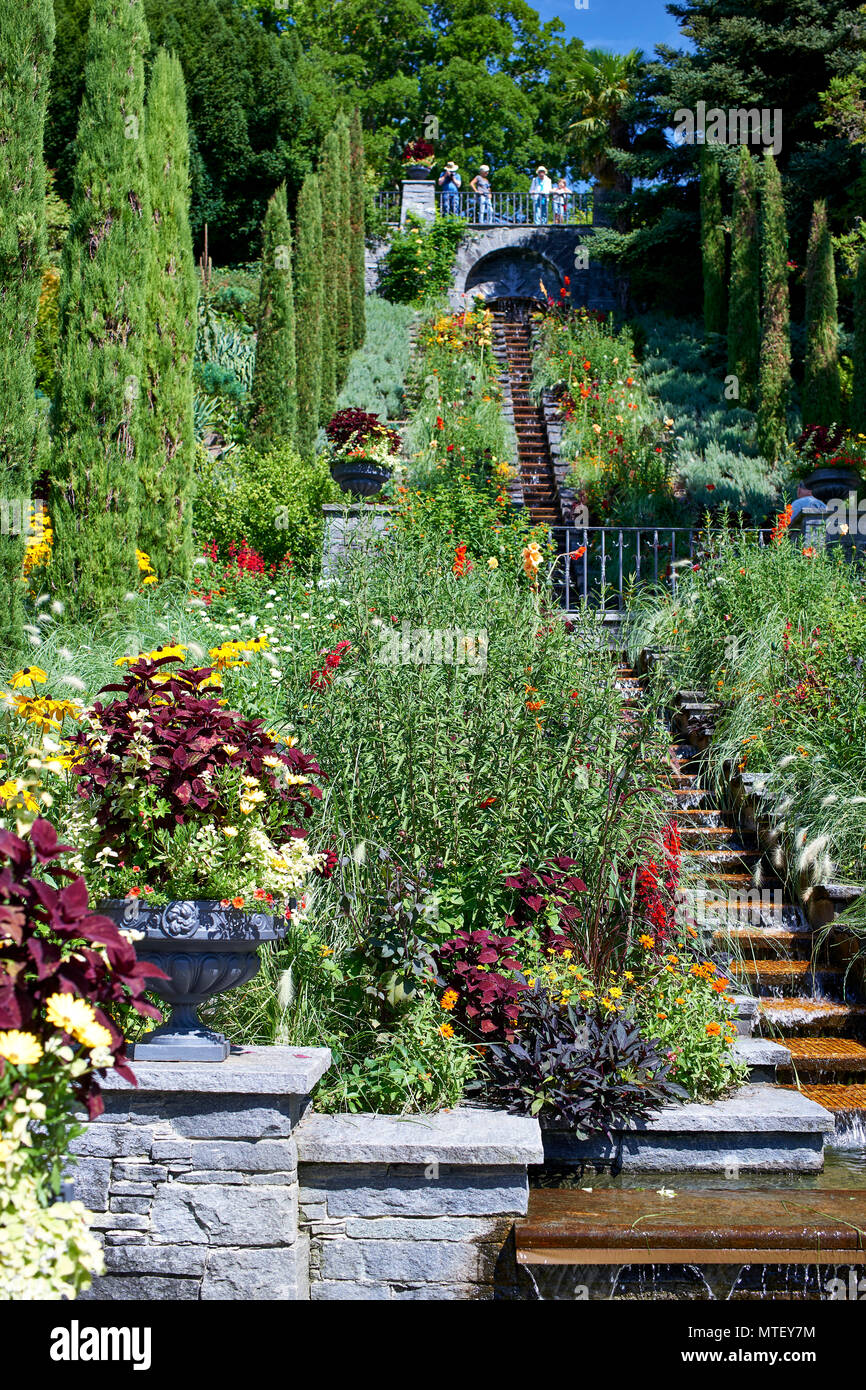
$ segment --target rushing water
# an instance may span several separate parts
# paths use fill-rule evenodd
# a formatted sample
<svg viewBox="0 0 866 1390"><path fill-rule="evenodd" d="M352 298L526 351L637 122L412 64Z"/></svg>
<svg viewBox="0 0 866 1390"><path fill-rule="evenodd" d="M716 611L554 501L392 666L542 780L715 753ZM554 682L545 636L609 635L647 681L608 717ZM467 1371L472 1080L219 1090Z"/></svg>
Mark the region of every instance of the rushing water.
<svg viewBox="0 0 866 1390"><path fill-rule="evenodd" d="M643 1265L599 1266L577 1265L523 1266L517 1273L515 1283L501 1294L509 1299L553 1301L612 1300L851 1300L866 1300L866 1267L846 1265L766 1265ZM609 1171L545 1170L535 1181L539 1187L644 1189L653 1192L764 1190L866 1190L866 1134L861 1120L827 1147L823 1171L810 1174L757 1172L730 1179L706 1173L621 1173L613 1177Z"/></svg>

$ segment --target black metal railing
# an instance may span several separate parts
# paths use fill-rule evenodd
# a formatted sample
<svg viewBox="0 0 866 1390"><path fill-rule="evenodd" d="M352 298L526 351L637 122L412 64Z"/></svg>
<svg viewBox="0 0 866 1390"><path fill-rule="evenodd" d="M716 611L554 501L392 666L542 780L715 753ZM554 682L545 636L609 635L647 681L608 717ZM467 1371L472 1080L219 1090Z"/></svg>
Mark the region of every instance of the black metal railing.
<svg viewBox="0 0 866 1390"><path fill-rule="evenodd" d="M580 193L537 195L521 192L491 192L488 196L470 191L452 193L437 191L436 202L440 215L453 215L463 218L473 227L508 225L546 226L563 225L588 225L592 219L592 193Z"/></svg>
<svg viewBox="0 0 866 1390"><path fill-rule="evenodd" d="M401 192L398 188L389 190L380 190L374 194L374 202L377 209L385 214L389 225L400 225Z"/></svg>
<svg viewBox="0 0 866 1390"><path fill-rule="evenodd" d="M551 527L551 535L558 552L551 571L552 584L567 612L582 604L618 609L622 607L624 594L630 586L667 585L675 594L678 577L684 567L700 563L712 554L713 538L705 529L674 527L572 527ZM763 532L752 532L760 544L764 543Z"/></svg>

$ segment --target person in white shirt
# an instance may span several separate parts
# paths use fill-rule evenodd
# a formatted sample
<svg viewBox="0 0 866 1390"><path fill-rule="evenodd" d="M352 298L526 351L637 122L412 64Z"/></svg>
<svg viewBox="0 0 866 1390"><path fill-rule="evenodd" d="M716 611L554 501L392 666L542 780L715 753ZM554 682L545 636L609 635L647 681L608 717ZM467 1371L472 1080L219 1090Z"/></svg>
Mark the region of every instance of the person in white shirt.
<svg viewBox="0 0 866 1390"><path fill-rule="evenodd" d="M547 170L545 166L538 166L535 176L530 185L530 194L533 204L533 219L535 225L542 225L547 223L547 201L552 189L552 183Z"/></svg>

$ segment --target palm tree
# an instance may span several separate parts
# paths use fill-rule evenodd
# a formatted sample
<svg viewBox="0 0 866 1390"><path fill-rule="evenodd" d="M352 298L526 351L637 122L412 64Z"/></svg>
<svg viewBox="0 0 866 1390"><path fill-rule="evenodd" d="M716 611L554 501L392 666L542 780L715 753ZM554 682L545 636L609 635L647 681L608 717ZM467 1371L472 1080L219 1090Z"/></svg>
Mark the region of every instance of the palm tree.
<svg viewBox="0 0 866 1390"><path fill-rule="evenodd" d="M592 177L601 189L627 193L631 190L631 177L620 172L610 154L611 149L628 150L631 146L631 131L626 112L635 95L644 70L643 52L636 48L623 55L596 48L586 51L566 85L567 94L579 112L566 130L580 154L582 173Z"/></svg>

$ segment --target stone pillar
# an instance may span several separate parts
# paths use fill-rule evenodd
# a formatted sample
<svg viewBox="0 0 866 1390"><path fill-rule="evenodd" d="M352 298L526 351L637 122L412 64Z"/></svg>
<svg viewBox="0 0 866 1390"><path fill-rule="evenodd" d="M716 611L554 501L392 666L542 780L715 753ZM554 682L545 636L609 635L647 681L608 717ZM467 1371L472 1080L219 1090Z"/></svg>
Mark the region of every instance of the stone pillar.
<svg viewBox="0 0 866 1390"><path fill-rule="evenodd" d="M482 1300L492 1298L495 1267L517 1216L526 1214L528 1198L528 1165L542 1163L543 1153L538 1121L491 1110L464 1108L432 1114L401 1117L370 1115L309 1115L298 1130L302 1230L310 1239L310 1295L313 1300Z"/></svg>
<svg viewBox="0 0 866 1390"><path fill-rule="evenodd" d="M341 559L348 552L376 551L392 510L390 506L381 504L345 503L323 504L322 510L324 521L323 554L321 575L324 580L332 578L338 573Z"/></svg>
<svg viewBox="0 0 866 1390"><path fill-rule="evenodd" d="M308 1236L299 1232L297 1154L294 1132L309 1102L310 1091L331 1063L328 1049L260 1046L239 1051L222 1063L133 1062L137 1088L110 1074L103 1084L105 1111L73 1145L75 1197L97 1214L93 1229L104 1242L106 1272L83 1297L98 1300L295 1300L308 1298Z"/></svg>
<svg viewBox="0 0 866 1390"><path fill-rule="evenodd" d="M410 211L426 221L434 221L436 214L435 196L436 184L432 178L428 180L403 180L401 192L400 225L405 226L407 215Z"/></svg>

